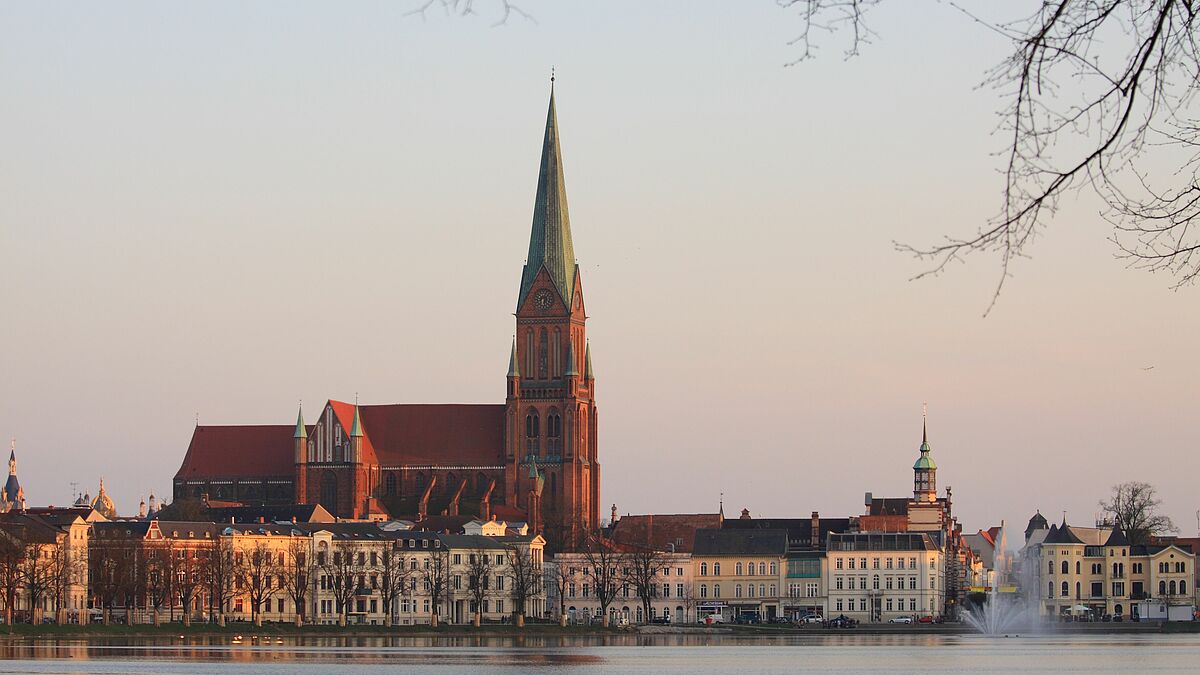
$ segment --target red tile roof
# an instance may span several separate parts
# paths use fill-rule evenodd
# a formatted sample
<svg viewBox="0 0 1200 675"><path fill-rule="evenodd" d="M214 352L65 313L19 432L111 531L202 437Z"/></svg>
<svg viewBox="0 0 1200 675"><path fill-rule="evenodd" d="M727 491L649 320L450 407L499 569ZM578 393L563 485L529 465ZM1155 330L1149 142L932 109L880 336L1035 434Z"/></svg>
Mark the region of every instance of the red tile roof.
<svg viewBox="0 0 1200 675"><path fill-rule="evenodd" d="M503 464L505 413L504 404L393 404L389 405L360 405L359 410L364 433L364 462L376 461L383 465L440 465L497 466ZM352 431L355 404L331 400L330 404L346 432Z"/></svg>
<svg viewBox="0 0 1200 675"><path fill-rule="evenodd" d="M618 544L629 545L650 546L656 549L666 549L673 545L675 552L691 552L696 530L710 528L720 528L723 520L720 514L663 514L629 515L620 517L610 533L610 539Z"/></svg>
<svg viewBox="0 0 1200 675"><path fill-rule="evenodd" d="M280 477L292 477L294 469L293 425L254 425L250 426L197 426L182 464L175 478L187 480Z"/></svg>

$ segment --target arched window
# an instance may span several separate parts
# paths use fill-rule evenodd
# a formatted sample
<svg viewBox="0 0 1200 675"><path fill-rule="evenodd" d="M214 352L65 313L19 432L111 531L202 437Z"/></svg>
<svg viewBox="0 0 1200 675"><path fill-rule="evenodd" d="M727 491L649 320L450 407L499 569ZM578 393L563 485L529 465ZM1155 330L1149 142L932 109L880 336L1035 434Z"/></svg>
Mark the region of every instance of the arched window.
<svg viewBox="0 0 1200 675"><path fill-rule="evenodd" d="M1053 561L1048 561L1047 568L1048 566L1048 574L1054 574L1054 565Z"/></svg>
<svg viewBox="0 0 1200 675"><path fill-rule="evenodd" d="M1061 584L1061 597L1069 597L1069 586L1068 582L1064 581Z"/></svg>
<svg viewBox="0 0 1200 675"><path fill-rule="evenodd" d="M742 585L740 584L736 584L735 587L735 598L741 598L742 596Z"/></svg>
<svg viewBox="0 0 1200 675"><path fill-rule="evenodd" d="M1051 582L1048 582L1048 597L1053 597L1054 593L1054 584L1051 580Z"/></svg>
<svg viewBox="0 0 1200 675"><path fill-rule="evenodd" d="M720 598L721 596L720 588L720 584L713 584L713 598Z"/></svg>
<svg viewBox="0 0 1200 675"><path fill-rule="evenodd" d="M755 597L755 588L754 584L748 584L748 597L753 598Z"/></svg>
<svg viewBox="0 0 1200 675"><path fill-rule="evenodd" d="M1069 574L1069 565L1068 561L1064 560L1061 563L1061 574Z"/></svg>
<svg viewBox="0 0 1200 675"><path fill-rule="evenodd" d="M322 473L320 485L320 503L324 507L333 515L339 515L337 500L337 482L336 477L332 471L326 471Z"/></svg>
<svg viewBox="0 0 1200 675"><path fill-rule="evenodd" d="M755 573L755 565L753 561L747 561L747 575L753 576Z"/></svg>
<svg viewBox="0 0 1200 675"><path fill-rule="evenodd" d="M539 450L540 424L539 416L536 410L531 410L526 417L526 436L527 440L526 447L528 453L537 454Z"/></svg>
<svg viewBox="0 0 1200 675"><path fill-rule="evenodd" d="M775 562L771 562L770 565L770 573L773 577L774 576L778 573L777 570L777 563Z"/></svg>
<svg viewBox="0 0 1200 675"><path fill-rule="evenodd" d="M777 588L775 584L771 584L770 587L770 595L773 597L777 595L776 590L777 592Z"/></svg>
<svg viewBox="0 0 1200 675"><path fill-rule="evenodd" d="M741 562L737 562L735 566L735 575L739 576L743 574L743 565Z"/></svg>
<svg viewBox="0 0 1200 675"><path fill-rule="evenodd" d="M1076 568L1075 573L1077 574L1081 574L1081 562L1077 560L1076 564Z"/></svg>
<svg viewBox="0 0 1200 675"><path fill-rule="evenodd" d="M1187 595L1186 587L1187 583L1185 580L1180 580L1178 585L1180 595Z"/></svg>
<svg viewBox="0 0 1200 675"><path fill-rule="evenodd" d="M766 574L766 563L764 562L760 562L759 565L759 575L761 576L765 576Z"/></svg>
<svg viewBox="0 0 1200 675"><path fill-rule="evenodd" d="M385 479L385 494L388 496L395 496L397 493L397 479L394 472L387 472Z"/></svg>
<svg viewBox="0 0 1200 675"><path fill-rule="evenodd" d="M708 588L706 584L701 584L700 589L700 598L708 598Z"/></svg>
<svg viewBox="0 0 1200 675"><path fill-rule="evenodd" d="M539 333L538 370L538 378L544 380L548 378L548 338L546 329L542 328Z"/></svg>
<svg viewBox="0 0 1200 675"><path fill-rule="evenodd" d="M547 416L547 451L553 454L560 454L562 449L562 444L561 440L562 434L562 424L561 417L556 410L551 410Z"/></svg>
<svg viewBox="0 0 1200 675"><path fill-rule="evenodd" d="M707 576L708 572L708 566L707 562L702 562L700 566L700 576Z"/></svg>
<svg viewBox="0 0 1200 675"><path fill-rule="evenodd" d="M714 562L713 569L714 567L714 575L716 576L721 576L720 562Z"/></svg>
<svg viewBox="0 0 1200 675"><path fill-rule="evenodd" d="M1081 597L1081 584L1080 582L1076 582L1075 589L1075 595L1076 599L1082 598Z"/></svg>
<svg viewBox="0 0 1200 675"><path fill-rule="evenodd" d="M1168 590L1169 595L1176 595L1176 581L1172 580L1169 583L1169 592Z"/></svg>
<svg viewBox="0 0 1200 675"><path fill-rule="evenodd" d="M1167 593L1167 586L1165 580L1160 580L1159 585L1159 595L1164 597Z"/></svg>

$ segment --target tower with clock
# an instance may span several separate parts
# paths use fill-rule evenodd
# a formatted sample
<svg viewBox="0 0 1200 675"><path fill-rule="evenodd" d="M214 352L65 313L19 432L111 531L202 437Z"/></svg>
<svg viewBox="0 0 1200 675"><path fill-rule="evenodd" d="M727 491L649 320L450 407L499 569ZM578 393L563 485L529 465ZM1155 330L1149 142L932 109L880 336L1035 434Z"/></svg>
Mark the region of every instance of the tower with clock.
<svg viewBox="0 0 1200 675"><path fill-rule="evenodd" d="M550 543L565 549L577 547L598 524L600 466L598 461L595 386L586 331L586 313L579 269L574 256L552 83L527 260L522 273L516 308L516 330L509 367L506 406L506 486L524 508L540 502L541 514L529 514L530 521L540 523ZM530 499L540 483L540 499Z"/></svg>

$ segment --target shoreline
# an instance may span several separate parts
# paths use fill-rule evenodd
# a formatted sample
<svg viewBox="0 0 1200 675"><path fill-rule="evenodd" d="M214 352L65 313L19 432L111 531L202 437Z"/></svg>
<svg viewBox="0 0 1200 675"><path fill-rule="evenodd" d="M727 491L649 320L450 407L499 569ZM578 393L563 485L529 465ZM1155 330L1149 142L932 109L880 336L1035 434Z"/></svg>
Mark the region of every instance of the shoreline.
<svg viewBox="0 0 1200 675"><path fill-rule="evenodd" d="M268 636L272 638L391 637L515 638L525 636L548 637L594 637L670 635L693 636L775 637L882 635L978 635L975 631L965 624L911 625L870 624L850 629L828 629L821 627L730 626L691 626L651 625L620 628L604 628L597 626L559 626L555 624L528 624L522 628L509 625L487 625L477 628L471 625L413 626L367 626L305 625L266 623L260 627L250 623L234 623L223 628L208 624L194 624L186 628L180 623L164 623L160 625L45 625L15 624L11 633L0 628L0 639L96 637L237 637ZM1076 623L1054 624L1048 629L1037 631L1015 629L1005 635L1013 636L1069 634L1075 635L1200 633L1200 621L1165 623Z"/></svg>

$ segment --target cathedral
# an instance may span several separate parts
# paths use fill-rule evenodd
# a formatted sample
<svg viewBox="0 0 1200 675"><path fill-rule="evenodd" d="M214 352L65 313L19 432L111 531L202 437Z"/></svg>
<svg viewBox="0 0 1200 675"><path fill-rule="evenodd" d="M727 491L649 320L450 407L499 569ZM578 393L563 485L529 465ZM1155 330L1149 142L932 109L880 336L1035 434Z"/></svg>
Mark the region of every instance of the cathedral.
<svg viewBox="0 0 1200 675"><path fill-rule="evenodd" d="M527 258L519 282L514 333L502 404L370 404L328 400L310 425L300 411L295 425L197 426L173 485L174 499L249 505L319 503L338 518L368 520L407 519L433 530L448 528L474 518L526 522L557 548L573 548L598 526L599 480L595 383L587 331L582 281L573 249L552 80Z"/></svg>

